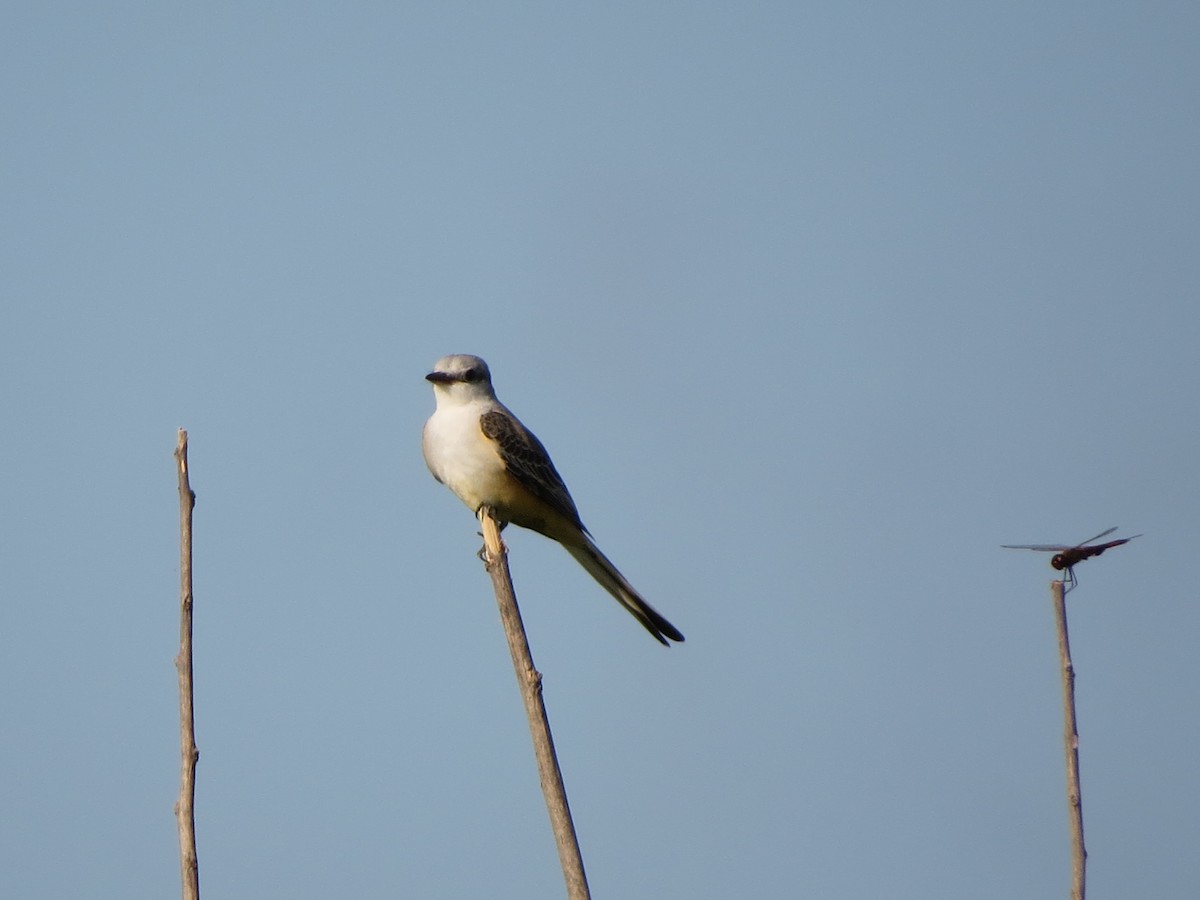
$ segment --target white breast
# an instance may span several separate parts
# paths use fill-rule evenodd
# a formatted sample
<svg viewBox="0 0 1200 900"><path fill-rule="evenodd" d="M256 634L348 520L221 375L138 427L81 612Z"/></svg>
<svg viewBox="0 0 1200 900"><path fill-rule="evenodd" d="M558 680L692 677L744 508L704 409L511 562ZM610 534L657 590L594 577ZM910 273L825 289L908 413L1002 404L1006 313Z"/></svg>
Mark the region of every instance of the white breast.
<svg viewBox="0 0 1200 900"><path fill-rule="evenodd" d="M476 404L439 407L426 423L423 434L422 447L425 460L434 477L447 486L473 511L483 504L494 504L497 492L503 488L505 469L491 441L482 434L478 421L483 410Z"/></svg>

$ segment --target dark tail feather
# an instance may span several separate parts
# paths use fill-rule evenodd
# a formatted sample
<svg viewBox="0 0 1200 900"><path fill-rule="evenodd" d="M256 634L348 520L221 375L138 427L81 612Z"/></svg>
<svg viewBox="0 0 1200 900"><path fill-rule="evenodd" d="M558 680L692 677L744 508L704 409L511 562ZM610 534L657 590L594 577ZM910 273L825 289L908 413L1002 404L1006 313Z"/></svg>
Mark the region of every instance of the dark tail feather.
<svg viewBox="0 0 1200 900"><path fill-rule="evenodd" d="M681 632L645 601L609 560L600 551L590 539L585 536L586 544L580 546L564 545L570 554L664 646L669 646L668 639L682 643L685 639Z"/></svg>

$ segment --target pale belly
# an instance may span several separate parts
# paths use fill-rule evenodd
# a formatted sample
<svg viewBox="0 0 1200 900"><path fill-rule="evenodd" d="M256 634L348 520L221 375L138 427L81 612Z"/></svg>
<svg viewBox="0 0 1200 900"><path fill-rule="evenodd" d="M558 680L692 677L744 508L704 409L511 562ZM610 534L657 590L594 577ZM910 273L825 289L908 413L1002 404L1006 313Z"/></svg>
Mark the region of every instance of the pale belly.
<svg viewBox="0 0 1200 900"><path fill-rule="evenodd" d="M447 411L431 418L425 426L422 445L426 462L435 478L447 486L473 511L482 505L495 506L506 505L510 479L502 461L491 443L479 430L477 413L463 414Z"/></svg>
<svg viewBox="0 0 1200 900"><path fill-rule="evenodd" d="M561 540L570 540L579 530L574 523L553 511L542 501L536 498L509 473L493 443L479 429L477 411L465 415L456 409L433 416L426 424L422 443L425 460L435 478L449 488L473 513L483 506L491 508L503 522L511 522Z"/></svg>

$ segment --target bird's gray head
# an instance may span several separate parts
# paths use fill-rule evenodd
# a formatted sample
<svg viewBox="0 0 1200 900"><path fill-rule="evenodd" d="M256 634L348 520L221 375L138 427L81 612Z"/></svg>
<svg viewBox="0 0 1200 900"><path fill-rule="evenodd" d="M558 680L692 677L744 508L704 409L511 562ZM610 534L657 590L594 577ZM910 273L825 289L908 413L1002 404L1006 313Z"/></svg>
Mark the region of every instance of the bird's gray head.
<svg viewBox="0 0 1200 900"><path fill-rule="evenodd" d="M492 396L492 389L490 371L485 361L475 355L457 354L443 357L436 362L431 372L424 377L434 385L436 396L466 400L482 396Z"/></svg>

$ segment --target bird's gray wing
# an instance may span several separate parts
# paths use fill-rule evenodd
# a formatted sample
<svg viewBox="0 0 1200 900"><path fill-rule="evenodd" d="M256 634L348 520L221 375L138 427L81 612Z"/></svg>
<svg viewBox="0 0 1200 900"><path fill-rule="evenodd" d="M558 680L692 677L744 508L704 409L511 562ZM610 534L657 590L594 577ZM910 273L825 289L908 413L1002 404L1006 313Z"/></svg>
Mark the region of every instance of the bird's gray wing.
<svg viewBox="0 0 1200 900"><path fill-rule="evenodd" d="M585 530L573 501L564 483L539 439L506 410L490 410L480 417L480 426L483 434L496 443L507 470L528 490L578 526L581 530Z"/></svg>

